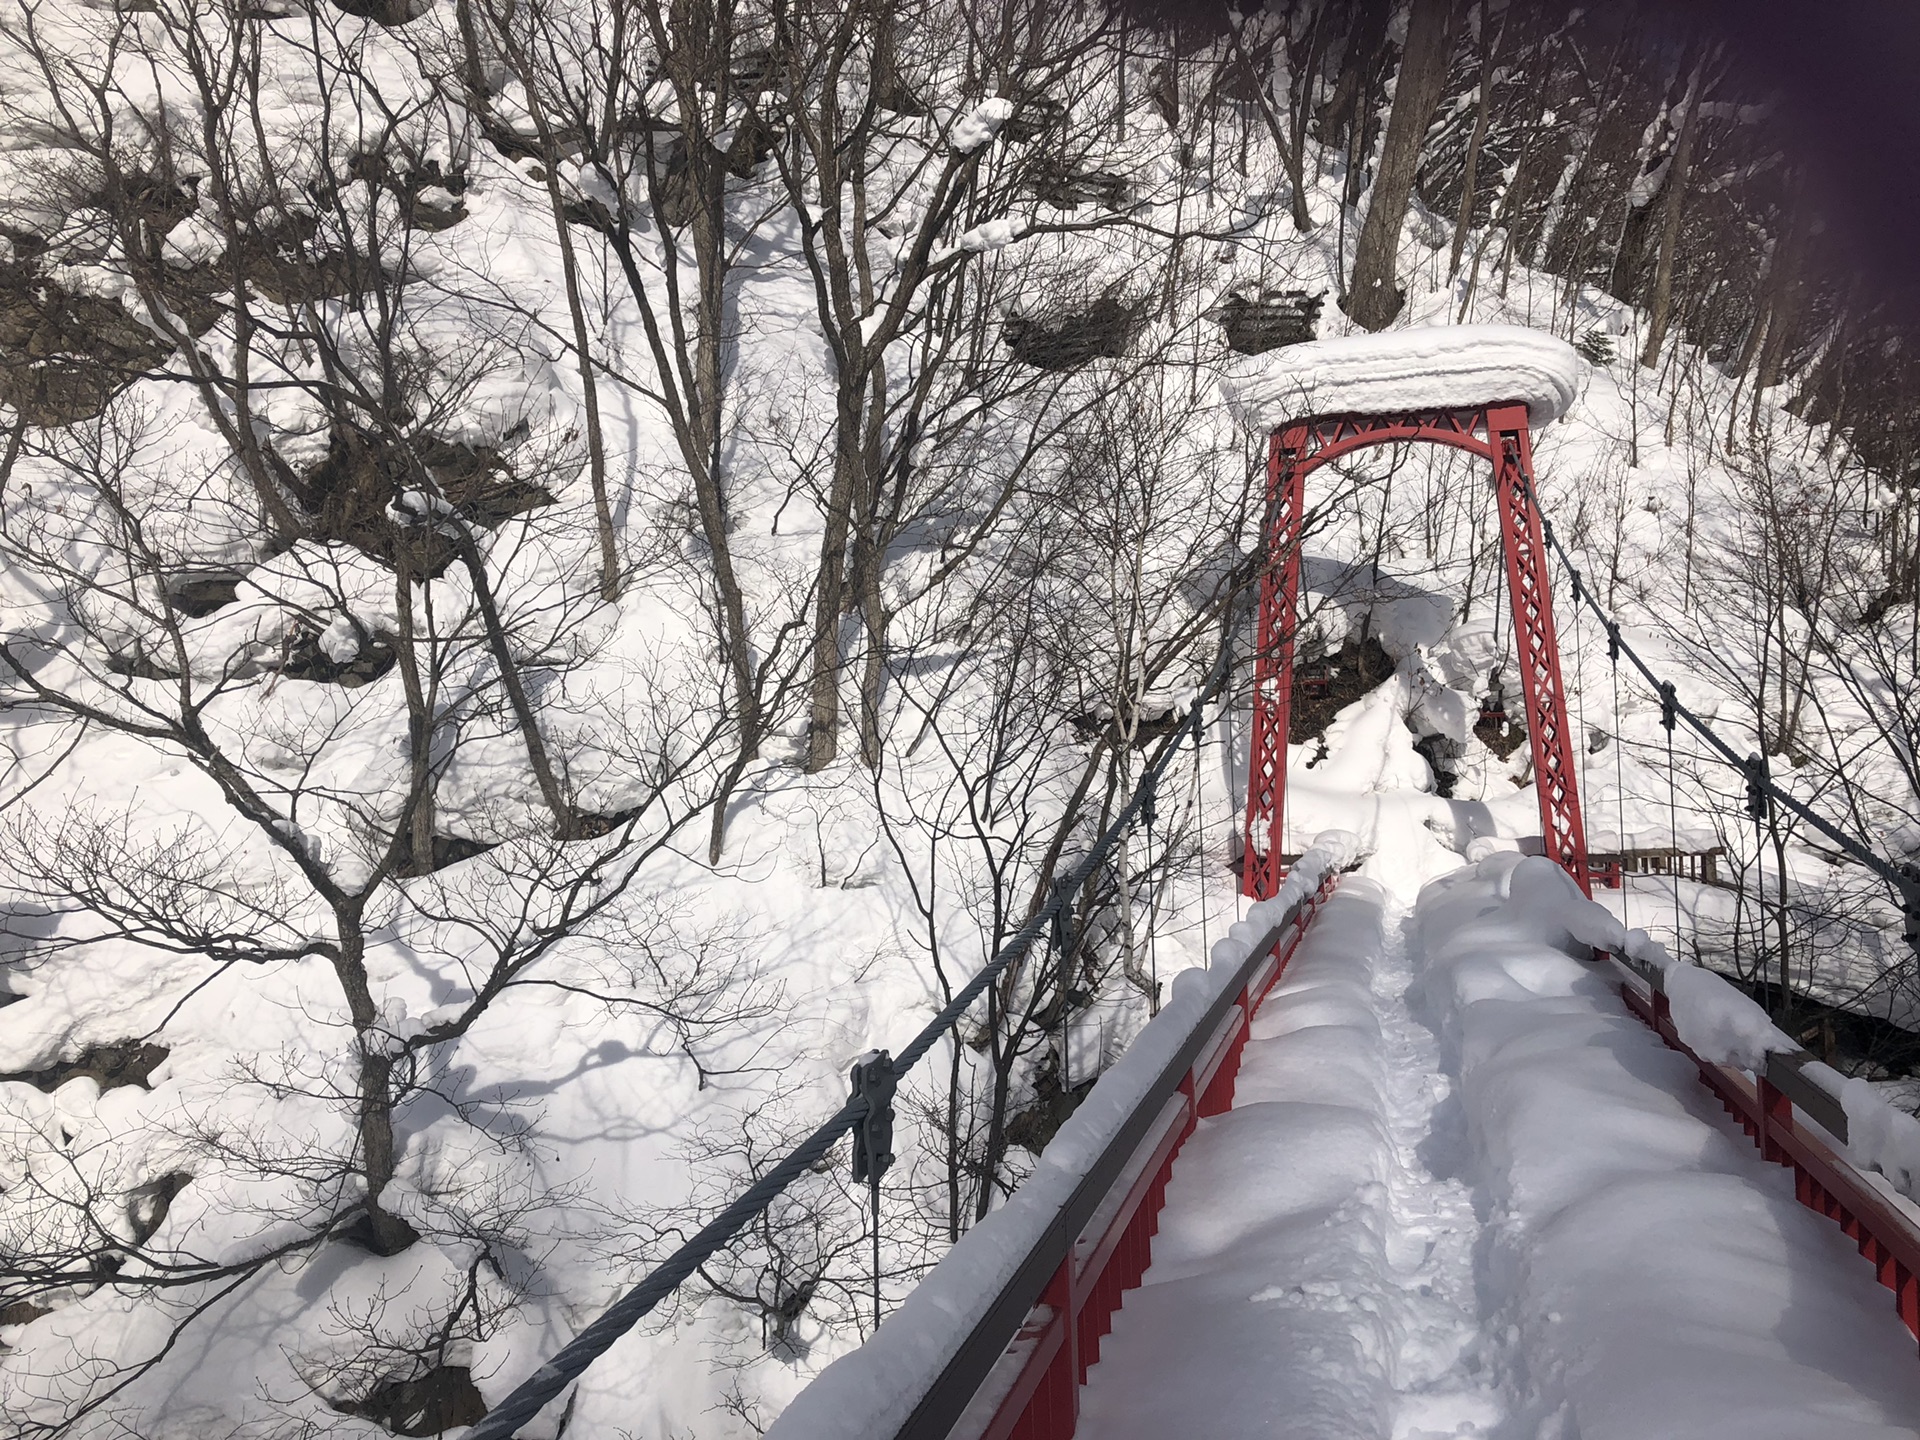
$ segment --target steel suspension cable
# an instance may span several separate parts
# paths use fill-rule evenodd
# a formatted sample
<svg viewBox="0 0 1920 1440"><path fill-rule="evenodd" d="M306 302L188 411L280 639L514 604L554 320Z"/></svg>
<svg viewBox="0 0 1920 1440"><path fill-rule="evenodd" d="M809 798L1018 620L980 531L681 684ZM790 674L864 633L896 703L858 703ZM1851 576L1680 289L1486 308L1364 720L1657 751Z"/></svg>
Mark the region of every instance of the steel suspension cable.
<svg viewBox="0 0 1920 1440"><path fill-rule="evenodd" d="M1576 608L1571 621L1574 645L1574 677L1570 690L1575 706L1576 742L1579 747L1579 782L1582 795L1591 793L1589 776L1591 746L1589 729L1585 712L1585 684L1583 631L1580 611ZM1573 577L1573 592L1577 603L1582 596L1582 581L1576 571ZM1536 776L1536 784L1541 783Z"/></svg>
<svg viewBox="0 0 1920 1440"><path fill-rule="evenodd" d="M1681 953L1681 908L1678 867L1680 850L1677 827L1677 781L1675 771L1674 733L1677 719L1674 708L1675 689L1671 681L1660 685L1662 712L1661 721L1666 738L1670 841L1673 857L1670 864L1675 867L1670 876L1672 887L1674 915L1674 953L1677 958Z"/></svg>
<svg viewBox="0 0 1920 1440"><path fill-rule="evenodd" d="M1883 858L1861 841L1837 826L1776 784L1765 773L1764 761L1755 754L1744 759L1692 710L1675 698L1672 702L1673 712L1720 757L1747 779L1749 785L1764 793L1893 887L1903 899L1903 907L1911 914L1920 912L1920 874ZM1551 522L1543 518L1543 538L1574 578L1574 597L1606 624L1614 622L1582 583L1578 566L1557 539ZM1623 635L1620 644L1621 652L1657 693L1664 683Z"/></svg>
<svg viewBox="0 0 1920 1440"><path fill-rule="evenodd" d="M1198 892L1201 930L1201 955L1209 954L1208 920L1207 845L1202 776L1204 743L1196 733L1192 794L1198 865ZM1280 837L1269 839L1270 844L1284 844L1284 811L1281 812Z"/></svg>
<svg viewBox="0 0 1920 1440"><path fill-rule="evenodd" d="M1157 968L1157 926L1160 881L1155 868L1154 846L1157 815L1157 798L1154 787L1148 786L1141 816L1144 829L1145 868L1147 883L1147 940L1150 985L1149 1016L1158 1015L1160 990Z"/></svg>
<svg viewBox="0 0 1920 1440"><path fill-rule="evenodd" d="M1624 740L1620 701L1619 670L1619 654L1620 636L1617 624L1609 624L1608 629L1612 700L1614 727L1612 742L1615 753L1618 840L1617 851L1619 857L1622 910L1622 924L1629 924L1628 888L1626 882L1626 859L1628 851L1624 798Z"/></svg>
<svg viewBox="0 0 1920 1440"><path fill-rule="evenodd" d="M1770 992L1770 980L1768 947L1770 943L1766 915L1766 892L1764 866L1765 856L1765 824L1762 810L1756 805L1751 812L1756 843L1755 864L1754 939L1754 954L1756 970L1761 982L1763 996ZM1780 1004L1784 1007L1786 995L1782 994Z"/></svg>
<svg viewBox="0 0 1920 1440"><path fill-rule="evenodd" d="M839 1140L866 1122L873 1107L867 1095L856 1094L812 1134L569 1342L469 1430L464 1440L508 1440L607 1350L760 1214L801 1175L820 1163ZM1061 909L1105 860L1142 810L1153 787L1172 765L1187 737L1200 749L1205 707L1224 687L1232 669L1232 636L1238 605L1228 605L1222 627L1219 656L1180 727L1167 740L1128 801L1065 880L1052 886L1047 900L895 1058L879 1055L894 1082L908 1073L984 994L993 1005L995 980L1047 935ZM875 1293L876 1317L879 1303L876 1223Z"/></svg>

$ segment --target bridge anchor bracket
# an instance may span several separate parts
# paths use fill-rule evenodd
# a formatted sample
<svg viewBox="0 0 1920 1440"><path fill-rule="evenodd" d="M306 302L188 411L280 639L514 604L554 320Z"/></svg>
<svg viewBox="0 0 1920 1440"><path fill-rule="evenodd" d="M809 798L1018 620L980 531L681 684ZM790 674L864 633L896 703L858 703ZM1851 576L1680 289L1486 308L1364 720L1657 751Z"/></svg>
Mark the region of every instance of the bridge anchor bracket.
<svg viewBox="0 0 1920 1440"><path fill-rule="evenodd" d="M893 1101L898 1079L889 1052L881 1050L866 1053L856 1059L851 1070L852 1098L865 1098L869 1107L853 1133L853 1179L875 1186L895 1159L892 1149L894 1117Z"/></svg>

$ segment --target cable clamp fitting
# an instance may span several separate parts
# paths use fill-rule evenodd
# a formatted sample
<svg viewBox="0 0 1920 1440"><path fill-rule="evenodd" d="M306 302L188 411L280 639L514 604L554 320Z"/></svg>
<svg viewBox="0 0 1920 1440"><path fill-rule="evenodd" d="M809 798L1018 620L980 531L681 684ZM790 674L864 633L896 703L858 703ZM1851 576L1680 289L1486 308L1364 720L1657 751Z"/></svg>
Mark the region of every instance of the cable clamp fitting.
<svg viewBox="0 0 1920 1440"><path fill-rule="evenodd" d="M875 1186L896 1158L892 1151L894 1116L893 1102L898 1080L889 1052L880 1050L865 1053L854 1061L851 1071L852 1097L867 1100L867 1110L853 1132L853 1180Z"/></svg>
<svg viewBox="0 0 1920 1440"><path fill-rule="evenodd" d="M1920 868L1909 862L1899 862L1896 867L1900 879L1898 883L1903 921L1903 937L1910 946L1920 952Z"/></svg>
<svg viewBox="0 0 1920 1440"><path fill-rule="evenodd" d="M1755 821L1766 821L1771 817L1772 804L1770 792L1769 769L1767 759L1756 752L1749 755L1743 766L1747 776L1747 812Z"/></svg>

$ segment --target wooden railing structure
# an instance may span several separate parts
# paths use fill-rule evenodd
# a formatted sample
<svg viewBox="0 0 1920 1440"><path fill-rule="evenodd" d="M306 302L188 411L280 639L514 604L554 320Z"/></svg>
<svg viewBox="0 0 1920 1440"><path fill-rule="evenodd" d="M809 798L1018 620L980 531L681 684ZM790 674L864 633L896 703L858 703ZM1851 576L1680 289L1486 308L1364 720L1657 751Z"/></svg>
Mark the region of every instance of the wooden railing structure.
<svg viewBox="0 0 1920 1440"><path fill-rule="evenodd" d="M1718 846L1702 851L1691 851L1671 847L1635 848L1617 852L1589 852L1589 871L1595 881L1611 889L1622 889L1624 877L1630 875L1659 875L1679 878L1710 886L1724 886L1719 874L1719 860L1726 854L1725 847Z"/></svg>

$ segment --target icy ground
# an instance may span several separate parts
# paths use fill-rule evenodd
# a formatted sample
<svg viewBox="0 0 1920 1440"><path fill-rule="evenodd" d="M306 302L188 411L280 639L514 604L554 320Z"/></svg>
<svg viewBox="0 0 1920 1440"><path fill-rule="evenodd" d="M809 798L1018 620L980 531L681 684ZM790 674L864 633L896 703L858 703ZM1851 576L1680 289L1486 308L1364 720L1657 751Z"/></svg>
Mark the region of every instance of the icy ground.
<svg viewBox="0 0 1920 1440"><path fill-rule="evenodd" d="M1116 1440L1183 1434L1202 1416L1208 1436L1533 1440L1642 1440L1648 1436L1860 1440L1920 1436L1920 1368L1887 1296L1837 1227L1795 1203L1789 1170L1763 1163L1679 1057L1630 1016L1600 976L1559 948L1567 933L1552 917L1573 889L1549 863L1506 853L1419 887L1401 854L1378 855L1336 894L1252 1027L1232 1111L1203 1123L1177 1161L1151 1269L1125 1300L1085 1391L1081 1434Z"/></svg>

